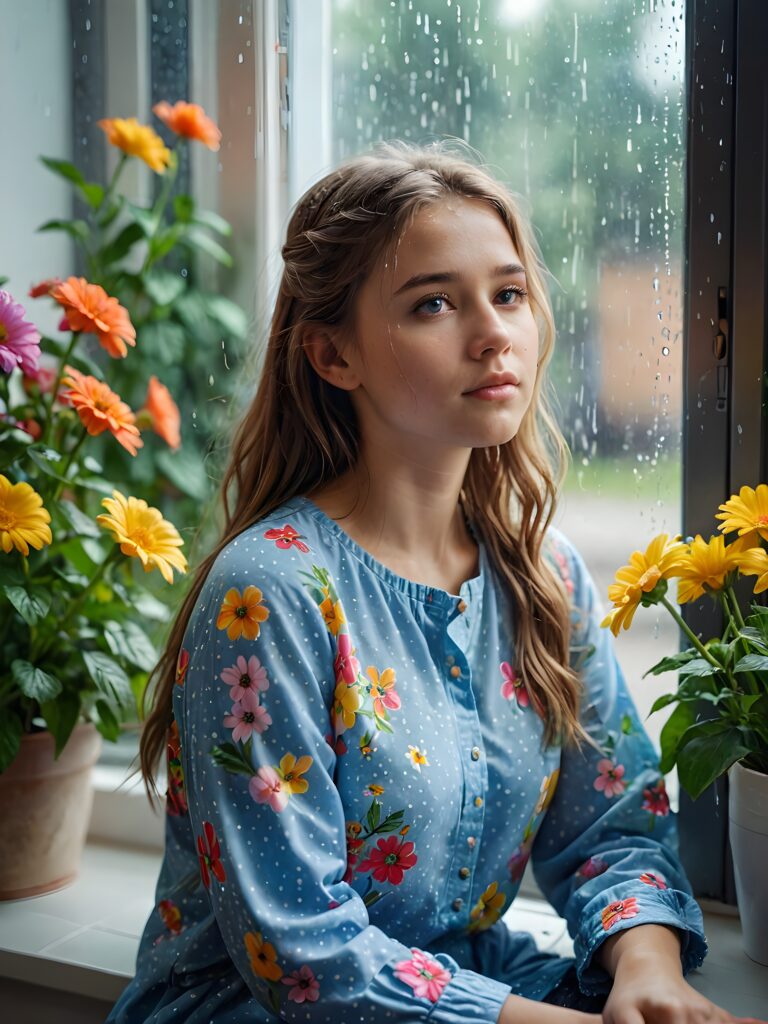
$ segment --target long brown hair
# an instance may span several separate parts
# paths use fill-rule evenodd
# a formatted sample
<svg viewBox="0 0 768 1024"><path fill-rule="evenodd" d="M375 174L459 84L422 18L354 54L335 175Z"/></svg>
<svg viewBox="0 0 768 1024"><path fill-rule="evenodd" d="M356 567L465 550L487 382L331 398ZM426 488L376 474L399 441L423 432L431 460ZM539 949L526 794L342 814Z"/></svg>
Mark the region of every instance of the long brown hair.
<svg viewBox="0 0 768 1024"><path fill-rule="evenodd" d="M405 143L384 143L368 154L350 160L312 186L299 201L290 220L282 253L284 264L257 391L235 433L220 493L225 519L219 543L198 566L153 676L152 709L144 723L140 747L141 768L150 797L171 721L176 661L190 615L216 557L235 537L288 500L312 491L356 465L359 448L358 422L348 393L327 383L314 371L303 349L302 336L307 324L330 324L345 331L353 325L356 294L380 256L398 239L418 210L451 194L482 200L500 215L526 269L529 300L539 329L539 367L532 398L516 436L504 445L473 449L460 494L465 513L478 531L509 590L515 614L517 667L545 721L543 743L579 741L585 737L577 721L581 682L569 665L570 609L564 588L542 557L542 544L567 464L567 449L542 389L554 344L554 321L545 283L546 272L531 227L512 194L484 170L439 143L423 147Z"/></svg>

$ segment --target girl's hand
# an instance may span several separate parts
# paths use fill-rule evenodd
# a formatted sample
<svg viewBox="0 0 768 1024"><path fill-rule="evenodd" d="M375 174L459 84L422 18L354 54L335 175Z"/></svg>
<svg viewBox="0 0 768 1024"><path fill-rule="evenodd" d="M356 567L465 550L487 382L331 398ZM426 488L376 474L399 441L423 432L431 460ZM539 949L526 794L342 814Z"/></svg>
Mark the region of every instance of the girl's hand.
<svg viewBox="0 0 768 1024"><path fill-rule="evenodd" d="M695 991L676 970L669 970L663 962L641 962L624 957L618 965L612 989L602 1013L603 1024L735 1024L766 1024L751 1017L737 1017L713 1003Z"/></svg>

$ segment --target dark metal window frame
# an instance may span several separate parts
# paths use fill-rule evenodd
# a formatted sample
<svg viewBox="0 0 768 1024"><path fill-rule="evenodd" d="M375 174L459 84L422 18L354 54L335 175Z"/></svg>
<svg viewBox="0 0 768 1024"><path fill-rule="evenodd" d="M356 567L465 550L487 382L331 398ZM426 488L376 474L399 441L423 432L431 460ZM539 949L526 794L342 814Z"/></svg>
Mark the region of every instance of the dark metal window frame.
<svg viewBox="0 0 768 1024"><path fill-rule="evenodd" d="M754 486L766 479L765 393L768 256L768 86L764 57L768 31L768 7L763 0L687 0L687 94L688 102L683 456L683 534L714 533L716 507L744 485ZM680 852L697 896L736 903L728 839L728 779L721 778L695 802L680 792ZM686 622L705 639L720 632L720 617L709 599L685 609Z"/></svg>

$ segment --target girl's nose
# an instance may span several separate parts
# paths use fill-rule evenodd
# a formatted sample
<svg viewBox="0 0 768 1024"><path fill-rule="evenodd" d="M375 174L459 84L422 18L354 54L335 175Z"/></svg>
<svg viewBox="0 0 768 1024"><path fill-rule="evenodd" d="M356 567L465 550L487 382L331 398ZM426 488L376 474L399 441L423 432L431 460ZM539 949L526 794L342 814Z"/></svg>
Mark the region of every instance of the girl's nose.
<svg viewBox="0 0 768 1024"><path fill-rule="evenodd" d="M510 336L508 328L494 305L488 303L481 306L471 317L471 342L472 354L477 357L489 349L502 351L510 345Z"/></svg>

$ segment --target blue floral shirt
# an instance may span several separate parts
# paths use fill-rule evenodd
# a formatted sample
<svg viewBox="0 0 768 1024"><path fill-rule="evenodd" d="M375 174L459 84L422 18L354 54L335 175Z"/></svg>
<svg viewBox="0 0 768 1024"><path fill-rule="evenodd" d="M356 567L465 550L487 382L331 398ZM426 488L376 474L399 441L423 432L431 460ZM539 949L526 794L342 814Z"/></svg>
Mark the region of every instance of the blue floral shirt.
<svg viewBox="0 0 768 1024"><path fill-rule="evenodd" d="M675 829L655 749L641 726L605 629L593 582L577 552L557 530L549 530L545 554L571 596L572 659L583 680L582 724L597 746L541 748L543 723L518 674L508 597L480 539L479 575L465 582L457 595L400 577L372 557L308 498L299 496L241 534L217 557L190 620L179 656L168 748L166 847L155 902L141 942L135 975L108 1018L116 1022L317 1022L494 1024L509 992L540 1000L556 986L574 960L538 952L529 934L511 932L501 918L514 900L529 856L541 890L569 924L580 985L587 992L606 991L611 980L593 958L604 939L636 924L660 923L680 930L684 971L699 965L706 951L701 914L677 858Z"/></svg>

